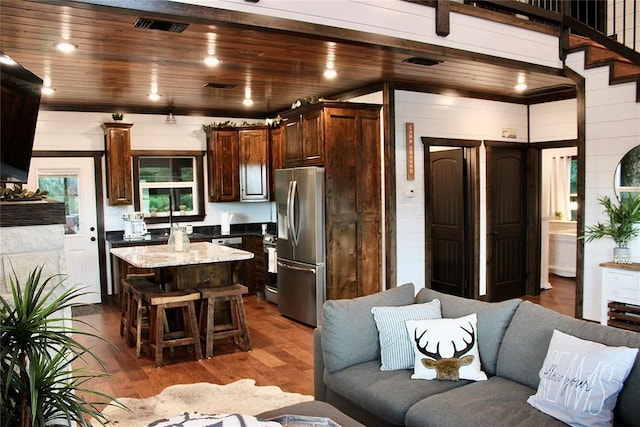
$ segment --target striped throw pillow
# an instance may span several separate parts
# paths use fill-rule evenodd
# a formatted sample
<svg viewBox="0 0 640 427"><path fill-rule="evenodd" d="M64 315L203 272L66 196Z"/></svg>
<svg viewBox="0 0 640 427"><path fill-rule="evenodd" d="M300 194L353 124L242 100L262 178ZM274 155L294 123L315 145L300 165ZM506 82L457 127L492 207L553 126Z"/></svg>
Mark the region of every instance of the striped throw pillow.
<svg viewBox="0 0 640 427"><path fill-rule="evenodd" d="M409 336L405 324L406 320L441 319L441 300L435 299L430 302L397 307L375 307L371 309L378 331L381 354L381 371L388 371L413 368L415 359L412 340Z"/></svg>

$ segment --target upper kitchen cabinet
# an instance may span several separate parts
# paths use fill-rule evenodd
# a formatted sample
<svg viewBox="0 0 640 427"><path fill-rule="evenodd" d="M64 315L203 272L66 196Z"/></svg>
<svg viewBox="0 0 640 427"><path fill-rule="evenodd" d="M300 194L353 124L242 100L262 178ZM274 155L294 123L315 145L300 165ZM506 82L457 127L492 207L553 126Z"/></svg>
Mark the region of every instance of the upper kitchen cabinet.
<svg viewBox="0 0 640 427"><path fill-rule="evenodd" d="M238 132L235 130L219 130L207 131L208 182L209 198L209 202L231 202L239 200L239 169Z"/></svg>
<svg viewBox="0 0 640 427"><path fill-rule="evenodd" d="M241 201L245 202L262 201L267 201L269 196L268 164L269 156L268 131L267 127L250 127L252 128L210 130L206 131L207 137L209 202L228 202Z"/></svg>
<svg viewBox="0 0 640 427"><path fill-rule="evenodd" d="M324 142L323 109L316 109L297 111L302 109L293 110L282 115L285 120L284 155L284 167L321 165L324 161Z"/></svg>
<svg viewBox="0 0 640 427"><path fill-rule="evenodd" d="M275 201L275 171L284 168L284 159L283 155L284 145L284 126L277 126L269 130L270 148L269 177L269 192L271 201Z"/></svg>
<svg viewBox="0 0 640 427"><path fill-rule="evenodd" d="M268 131L267 127L258 129L243 129L239 131L239 146L240 162L239 166L240 178L240 201L248 202L251 201L269 201L269 187L268 168L269 154Z"/></svg>
<svg viewBox="0 0 640 427"><path fill-rule="evenodd" d="M133 203L132 194L132 168L131 141L130 130L133 124L121 123L104 123L102 127L105 133L105 137L107 188L107 192L108 200L110 205L129 205Z"/></svg>

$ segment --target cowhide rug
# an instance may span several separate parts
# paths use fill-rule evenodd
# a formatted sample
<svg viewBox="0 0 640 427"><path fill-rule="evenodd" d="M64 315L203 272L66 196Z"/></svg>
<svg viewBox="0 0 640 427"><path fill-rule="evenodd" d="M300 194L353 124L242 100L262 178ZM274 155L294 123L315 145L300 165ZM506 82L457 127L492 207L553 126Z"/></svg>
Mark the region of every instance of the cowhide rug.
<svg viewBox="0 0 640 427"><path fill-rule="evenodd" d="M244 379L225 385L206 383L182 384L168 387L159 394L146 399L126 398L116 399L132 411L130 412L109 404L102 412L109 421L107 425L116 427L141 427L163 418L171 418L186 412L204 414L234 414L253 415L301 402L313 400L313 396L284 392L278 386L256 386L254 379ZM94 419L92 426L100 426Z"/></svg>

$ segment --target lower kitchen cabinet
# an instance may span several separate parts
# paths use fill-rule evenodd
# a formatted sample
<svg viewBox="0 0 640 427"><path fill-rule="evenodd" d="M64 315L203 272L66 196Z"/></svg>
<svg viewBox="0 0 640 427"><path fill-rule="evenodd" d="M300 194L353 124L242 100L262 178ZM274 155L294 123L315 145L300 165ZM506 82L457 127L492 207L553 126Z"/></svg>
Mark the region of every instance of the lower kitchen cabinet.
<svg viewBox="0 0 640 427"><path fill-rule="evenodd" d="M243 275L244 285L248 287L250 296L257 294L263 296L265 295L265 274L264 253L262 236L247 235L243 237L243 249L254 254L254 258L250 260L243 262Z"/></svg>

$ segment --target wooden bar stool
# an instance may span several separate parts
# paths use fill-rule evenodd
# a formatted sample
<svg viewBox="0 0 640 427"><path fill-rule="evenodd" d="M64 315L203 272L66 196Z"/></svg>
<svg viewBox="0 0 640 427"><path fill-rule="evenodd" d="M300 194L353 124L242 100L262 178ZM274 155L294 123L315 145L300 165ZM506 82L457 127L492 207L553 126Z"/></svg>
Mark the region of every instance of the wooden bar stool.
<svg viewBox="0 0 640 427"><path fill-rule="evenodd" d="M194 346L196 358L202 360L202 351L195 309L195 301L200 300L200 292L192 290L181 290L182 291L145 293L145 301L151 311L151 316L149 334L149 346L155 359L156 368L162 366L163 348L173 348L179 346ZM171 331L165 328L166 310L181 309L182 329Z"/></svg>
<svg viewBox="0 0 640 427"><path fill-rule="evenodd" d="M233 284L228 286L205 288L198 288L201 294L202 300L199 315L200 334L205 343L205 355L208 359L213 356L213 341L226 338L233 338L237 346L239 344L238 337L242 337L246 351L251 351L251 346L250 339L248 330L242 295L248 293L248 288L240 284ZM220 325L215 323L215 308L216 302L229 302L231 311L231 323Z"/></svg>
<svg viewBox="0 0 640 427"><path fill-rule="evenodd" d="M136 349L136 357L141 358L143 339L143 330L149 330L149 311L145 304L145 294L159 292L159 288L157 284L150 280L149 277L133 277L123 280L128 288L129 296L129 308L127 320L126 335L127 346L135 345Z"/></svg>
<svg viewBox="0 0 640 427"><path fill-rule="evenodd" d="M130 286L129 282L125 279L122 279L121 282L119 295L120 301L120 307L121 311L120 320L120 336L124 336L125 332L129 325L129 321L131 313Z"/></svg>
<svg viewBox="0 0 640 427"><path fill-rule="evenodd" d="M153 273L149 274L127 274L126 279L122 279L119 294L121 312L120 323L120 335L124 336L127 329L130 325L131 307L131 286L128 279L135 279L142 278L151 279L154 277Z"/></svg>

